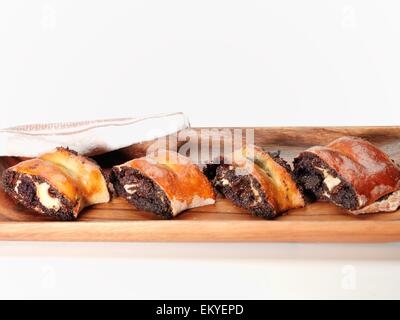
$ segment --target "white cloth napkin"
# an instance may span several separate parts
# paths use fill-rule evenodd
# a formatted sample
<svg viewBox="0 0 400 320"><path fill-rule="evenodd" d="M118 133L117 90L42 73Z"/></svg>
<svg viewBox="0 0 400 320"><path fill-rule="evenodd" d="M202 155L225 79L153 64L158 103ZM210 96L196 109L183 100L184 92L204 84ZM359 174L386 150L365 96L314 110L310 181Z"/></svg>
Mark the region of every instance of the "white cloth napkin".
<svg viewBox="0 0 400 320"><path fill-rule="evenodd" d="M2 129L0 131L0 156L9 156L34 157L60 146L64 147L68 147L82 154L91 156L115 150L134 144L151 140L188 128L190 126L187 117L182 113L154 115L145 117L102 120L62 123L26 125Z"/></svg>

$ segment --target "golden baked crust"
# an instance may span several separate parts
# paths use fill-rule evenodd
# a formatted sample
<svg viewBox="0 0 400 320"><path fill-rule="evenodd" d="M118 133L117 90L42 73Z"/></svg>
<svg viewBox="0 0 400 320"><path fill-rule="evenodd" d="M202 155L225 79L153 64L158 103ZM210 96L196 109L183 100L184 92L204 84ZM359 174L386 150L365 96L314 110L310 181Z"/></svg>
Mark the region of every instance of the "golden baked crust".
<svg viewBox="0 0 400 320"><path fill-rule="evenodd" d="M292 175L290 166L282 159L278 155L274 156L256 146L250 145L238 150L237 150L230 156L224 159L224 164L218 168L214 183L218 189L229 199L239 206L245 208L255 215L267 218L272 218L283 212L293 209L303 207L305 203L303 196Z"/></svg>
<svg viewBox="0 0 400 320"><path fill-rule="evenodd" d="M152 181L164 192L170 203L170 213L174 216L187 209L211 204L215 203L216 195L209 181L196 165L192 163L190 159L179 154L173 151L166 151L162 150L152 155L132 160L118 166L114 167L113 171L116 175L123 170L128 168L133 169ZM130 188L132 193L140 192L140 186L134 186ZM129 185L129 181L125 184L121 183L123 187ZM160 214L166 216L166 212L157 212ZM125 195L129 199L129 195ZM137 207L139 202L136 202Z"/></svg>
<svg viewBox="0 0 400 320"><path fill-rule="evenodd" d="M68 149L62 148L58 148L51 152L43 154L39 158L47 162L50 162L58 166L64 171L66 175L73 179L79 190L84 201L84 206L89 206L98 203L104 203L109 201L110 199L106 180L99 166L95 162Z"/></svg>
<svg viewBox="0 0 400 320"><path fill-rule="evenodd" d="M77 216L79 212L83 207L83 202L78 188L74 180L60 167L50 162L47 162L37 158L30 160L24 161L6 170L9 172L13 171L29 177L40 177L43 183L47 183L54 188L63 196L70 201L73 206L73 215ZM12 186L14 190L18 186ZM18 200L18 197L13 197Z"/></svg>
<svg viewBox="0 0 400 320"><path fill-rule="evenodd" d="M263 172L263 183L264 189L270 189L272 198L275 199L277 212L284 212L290 209L305 207L305 202L303 196L292 175L290 167L285 167L281 164L268 153L256 146L245 147L245 151L247 155ZM251 159L252 152L254 152L254 159Z"/></svg>
<svg viewBox="0 0 400 320"><path fill-rule="evenodd" d="M8 194L16 200L20 202L25 206L38 212L63 220L71 220L76 219L80 211L85 207L98 203L108 202L110 198L105 177L103 175L100 168L95 162L77 154L70 150L62 148L57 149L33 159L21 162L14 166L6 170L3 174L3 186Z"/></svg>
<svg viewBox="0 0 400 320"><path fill-rule="evenodd" d="M382 151L371 143L361 138L347 136L337 139L326 146L315 146L305 151L316 155L332 168L346 181L354 188L359 200L359 208L369 205L383 197L400 189L400 170L392 160Z"/></svg>

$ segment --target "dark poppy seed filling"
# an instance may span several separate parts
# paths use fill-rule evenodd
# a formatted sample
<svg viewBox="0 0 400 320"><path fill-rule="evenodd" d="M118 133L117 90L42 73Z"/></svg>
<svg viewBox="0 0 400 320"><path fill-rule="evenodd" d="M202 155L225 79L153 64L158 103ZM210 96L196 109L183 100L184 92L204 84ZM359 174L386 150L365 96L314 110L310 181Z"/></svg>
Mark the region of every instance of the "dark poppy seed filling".
<svg viewBox="0 0 400 320"><path fill-rule="evenodd" d="M171 219L173 215L171 204L166 194L159 186L155 184L153 180L145 176L136 169L128 167L116 167L111 171L110 178L111 183L113 184L117 195L122 197L139 209L153 212L167 219Z"/></svg>
<svg viewBox="0 0 400 320"><path fill-rule="evenodd" d="M276 216L276 212L273 207L269 204L263 191L259 183L252 175L248 174L240 175L236 174L234 166L222 165L217 167L214 183L217 190L221 192L224 196L238 206L244 208L256 216L260 216L266 218L272 218Z"/></svg>
<svg viewBox="0 0 400 320"><path fill-rule="evenodd" d="M221 165L225 164L224 163L224 157L220 156L219 156L210 161L206 162L208 163L200 164L198 166L199 168L209 181L213 181L216 175L217 168Z"/></svg>
<svg viewBox="0 0 400 320"><path fill-rule="evenodd" d="M221 165L219 164L210 163L208 164L207 164L200 166L200 168L202 172L207 178L207 179L211 181L215 178L217 170L217 168Z"/></svg>
<svg viewBox="0 0 400 320"><path fill-rule="evenodd" d="M322 200L331 201L336 204L350 210L355 210L358 206L358 200L357 195L353 187L343 179L340 176L335 170L331 168L320 158L318 156L311 153L305 152L294 160L294 175L297 182L302 188L307 196L315 200Z"/></svg>
<svg viewBox="0 0 400 320"><path fill-rule="evenodd" d="M47 216L60 220L68 221L76 219L73 212L74 208L74 204L63 196L53 187L46 181L42 178L37 176L32 176L12 171L7 171L3 174L2 181L4 190L14 199L19 202L25 207L33 210ZM38 196L37 187L38 184L45 184L49 186L47 191L49 196L54 199L58 199L59 208L57 210L44 206Z"/></svg>

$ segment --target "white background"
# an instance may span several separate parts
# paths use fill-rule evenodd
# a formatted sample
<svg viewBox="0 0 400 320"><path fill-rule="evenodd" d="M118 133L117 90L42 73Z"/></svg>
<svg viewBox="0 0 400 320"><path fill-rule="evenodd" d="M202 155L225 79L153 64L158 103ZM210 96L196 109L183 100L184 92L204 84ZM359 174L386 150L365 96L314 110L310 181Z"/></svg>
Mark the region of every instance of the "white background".
<svg viewBox="0 0 400 320"><path fill-rule="evenodd" d="M34 122L57 119L70 120L176 111L186 111L193 125L252 125L339 124L398 124L400 99L400 5L398 1L291 0L269 1L174 0L106 1L83 0L55 1L3 0L0 5L0 106L10 117L0 117L0 125L4 126L10 122Z"/></svg>
<svg viewBox="0 0 400 320"><path fill-rule="evenodd" d="M0 7L0 128L15 124L143 115L150 113L184 111L194 126L362 125L398 125L400 98L400 3L396 1L310 1L224 1L218 0L182 1L101 1L87 0L55 1L3 0ZM314 245L244 244L240 245L184 244L78 244L14 243L2 242L0 246L0 297L34 297L185 298L368 297L400 297L399 249L398 245Z"/></svg>

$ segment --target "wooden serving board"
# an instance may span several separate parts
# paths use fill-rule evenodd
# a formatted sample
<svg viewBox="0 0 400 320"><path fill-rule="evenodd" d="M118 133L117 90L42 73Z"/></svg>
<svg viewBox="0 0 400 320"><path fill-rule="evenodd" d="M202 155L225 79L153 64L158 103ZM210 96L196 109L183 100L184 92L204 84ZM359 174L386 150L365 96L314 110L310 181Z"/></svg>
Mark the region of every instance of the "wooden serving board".
<svg viewBox="0 0 400 320"><path fill-rule="evenodd" d="M400 212L354 216L335 206L327 203L314 203L302 209L292 210L274 220L270 221L255 217L243 210L233 206L229 201L219 198L215 205L188 210L172 220L162 220L154 214L137 210L122 199L116 198L109 203L86 208L80 215L77 222L58 222L28 211L13 202L4 192L0 190L0 240L79 241L127 241L172 242L195 241L274 242L389 242L400 241ZM312 145L325 144L334 139L344 135L353 135L363 137L378 145L400 164L400 127L332 127L328 128L308 127L286 127L284 128L255 128L255 143L271 150L281 150L283 157L290 161L301 151ZM144 143L95 158L104 168L122 162L134 157L143 155L149 143ZM5 157L0 159L0 172L22 160L18 158Z"/></svg>

